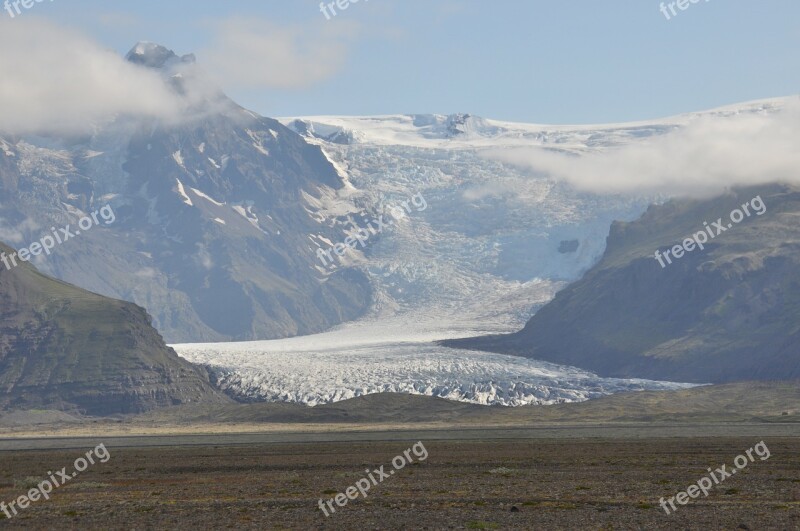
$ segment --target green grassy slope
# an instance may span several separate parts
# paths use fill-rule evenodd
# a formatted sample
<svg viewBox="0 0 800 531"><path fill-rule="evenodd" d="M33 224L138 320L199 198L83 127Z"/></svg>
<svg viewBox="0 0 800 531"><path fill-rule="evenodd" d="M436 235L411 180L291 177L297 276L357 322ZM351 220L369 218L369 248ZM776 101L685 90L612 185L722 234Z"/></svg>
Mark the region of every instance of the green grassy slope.
<svg viewBox="0 0 800 531"><path fill-rule="evenodd" d="M0 408L55 407L59 409L74 409L90 414L136 413L158 407L191 402L222 402L227 401L210 384L205 373L177 356L174 351L166 346L157 331L150 326L150 318L143 309L133 304L103 297L43 275L28 263L10 270L0 264ZM0 252L14 252L0 243Z"/></svg>

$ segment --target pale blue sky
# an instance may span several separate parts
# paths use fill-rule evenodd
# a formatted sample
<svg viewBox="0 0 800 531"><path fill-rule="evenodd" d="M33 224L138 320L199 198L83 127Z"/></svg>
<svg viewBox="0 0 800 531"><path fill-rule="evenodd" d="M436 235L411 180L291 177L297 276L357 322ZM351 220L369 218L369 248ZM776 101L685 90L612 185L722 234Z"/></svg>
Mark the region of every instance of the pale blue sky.
<svg viewBox="0 0 800 531"><path fill-rule="evenodd" d="M159 42L182 54L212 47L214 29L230 17L240 17L265 27L292 28L303 42L324 33L341 44L334 56L307 70L331 70L302 87L284 88L225 86L226 92L243 105L267 116L467 112L496 119L545 123L593 123L647 119L750 100L800 93L800 3L796 0L713 0L694 4L668 22L659 9L660 0L642 0L361 0L329 21L320 13L318 0L141 0L137 1L57 0L38 4L21 16L39 16L85 32L104 45L124 53L139 39ZM311 50L312 58L326 57Z"/></svg>

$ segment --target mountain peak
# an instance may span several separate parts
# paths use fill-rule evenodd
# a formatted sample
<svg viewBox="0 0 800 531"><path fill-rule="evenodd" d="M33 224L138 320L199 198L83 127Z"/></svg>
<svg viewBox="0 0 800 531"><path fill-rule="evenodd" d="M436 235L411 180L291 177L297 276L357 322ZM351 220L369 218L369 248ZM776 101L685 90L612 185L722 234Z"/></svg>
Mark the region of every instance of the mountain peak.
<svg viewBox="0 0 800 531"><path fill-rule="evenodd" d="M126 60L133 63L152 68L162 68L179 62L188 63L195 63L195 58L194 54L190 54L179 57L171 50L162 45L147 41L140 41L130 50L126 56Z"/></svg>

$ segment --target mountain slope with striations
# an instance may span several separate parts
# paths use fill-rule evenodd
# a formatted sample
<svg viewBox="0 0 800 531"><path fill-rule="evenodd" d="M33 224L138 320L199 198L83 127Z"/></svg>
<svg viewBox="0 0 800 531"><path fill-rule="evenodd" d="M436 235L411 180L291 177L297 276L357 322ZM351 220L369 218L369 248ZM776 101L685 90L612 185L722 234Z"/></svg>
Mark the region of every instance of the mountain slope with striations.
<svg viewBox="0 0 800 531"><path fill-rule="evenodd" d="M126 57L136 67L155 71L176 94L186 95L187 108L176 119L118 116L83 136L67 137L63 134L17 137L0 133L0 233L9 244L27 246L51 226L75 225L80 216L109 203L117 214L115 223L82 235L35 264L44 272L98 293L135 302L152 313L156 326L169 341L217 341L277 338L317 332L363 314L372 295L365 274L350 269L325 276L315 268L317 247L346 239L339 219L346 219L350 210L326 210L333 199L347 194L352 187L323 151L278 122L243 109L220 92L207 87L192 56L179 57L165 47L141 42Z"/></svg>
<svg viewBox="0 0 800 531"><path fill-rule="evenodd" d="M447 346L507 353L580 367L608 377L643 378L692 382L715 382L794 379L800 376L800 190L777 185L738 190L711 200L674 200L659 206L652 206L638 221L613 224L604 258L581 279L559 292L553 300L537 312L519 333L446 341ZM664 251L704 228L704 221L712 224L722 217L725 231L709 241L703 250L696 249L662 268L653 256L656 250ZM767 210L760 215L753 212L736 226L730 223L729 213L756 197L761 197Z"/></svg>
<svg viewBox="0 0 800 531"><path fill-rule="evenodd" d="M131 303L109 299L43 275L28 263L9 270L0 266L0 409L44 409L75 410L91 415L103 415L137 413L161 407L190 403L213 404L229 402L210 384L207 372L178 357L150 324L150 317L143 309ZM0 243L0 252L10 254L13 250Z"/></svg>

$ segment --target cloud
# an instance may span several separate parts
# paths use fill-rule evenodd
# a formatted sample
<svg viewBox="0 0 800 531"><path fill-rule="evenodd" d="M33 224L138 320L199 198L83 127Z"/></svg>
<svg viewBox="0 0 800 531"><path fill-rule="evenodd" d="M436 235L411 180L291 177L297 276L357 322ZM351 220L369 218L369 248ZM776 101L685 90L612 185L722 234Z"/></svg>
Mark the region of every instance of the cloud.
<svg viewBox="0 0 800 531"><path fill-rule="evenodd" d="M731 116L712 114L699 116L673 132L625 146L581 155L562 154L543 149L528 148L487 151L485 157L530 169L549 177L569 183L576 189L598 193L623 193L640 194L663 193L673 196L710 196L731 187L753 185L773 182L800 183L800 100L786 98L782 110L768 113L742 113Z"/></svg>
<svg viewBox="0 0 800 531"><path fill-rule="evenodd" d="M231 88L261 88L294 89L305 88L332 76L343 66L348 49L348 40L357 33L357 26L345 20L338 21L334 24L320 24L302 28L276 25L264 20L234 17L212 24L212 45L198 53L198 59L206 70L217 79L219 83Z"/></svg>
<svg viewBox="0 0 800 531"><path fill-rule="evenodd" d="M112 26L116 29L124 28L126 29L142 27L142 20L137 16L131 13L119 12L102 12L104 13L99 13L95 16L96 20L106 27Z"/></svg>
<svg viewBox="0 0 800 531"><path fill-rule="evenodd" d="M10 134L69 134L89 132L121 115L156 118L172 121L195 117L198 108L213 109L208 102L220 102L218 87L295 89L307 87L334 75L344 64L350 38L357 33L357 26L344 20L316 28L280 27L262 20L232 18L207 24L206 28L210 33L210 45L198 53L198 66L180 65L183 84L181 93L173 89L158 71L131 64L113 50L108 50L80 33L34 17L0 20L0 68L0 132ZM119 23L133 23L129 17L111 14Z"/></svg>
<svg viewBox="0 0 800 531"><path fill-rule="evenodd" d="M120 114L130 114L158 117L173 117L180 112L184 103L179 95L168 87L158 73L130 64L113 51L107 50L78 33L32 17L28 19L0 20L0 46L4 51L0 57L0 131L16 134L47 132L67 133L90 130L93 123L101 122Z"/></svg>
<svg viewBox="0 0 800 531"><path fill-rule="evenodd" d="M4 242L8 245L21 244L25 241L25 234L29 234L34 231L39 230L40 225L30 218L26 218L15 226L8 225L6 221L0 218L0 242Z"/></svg>

